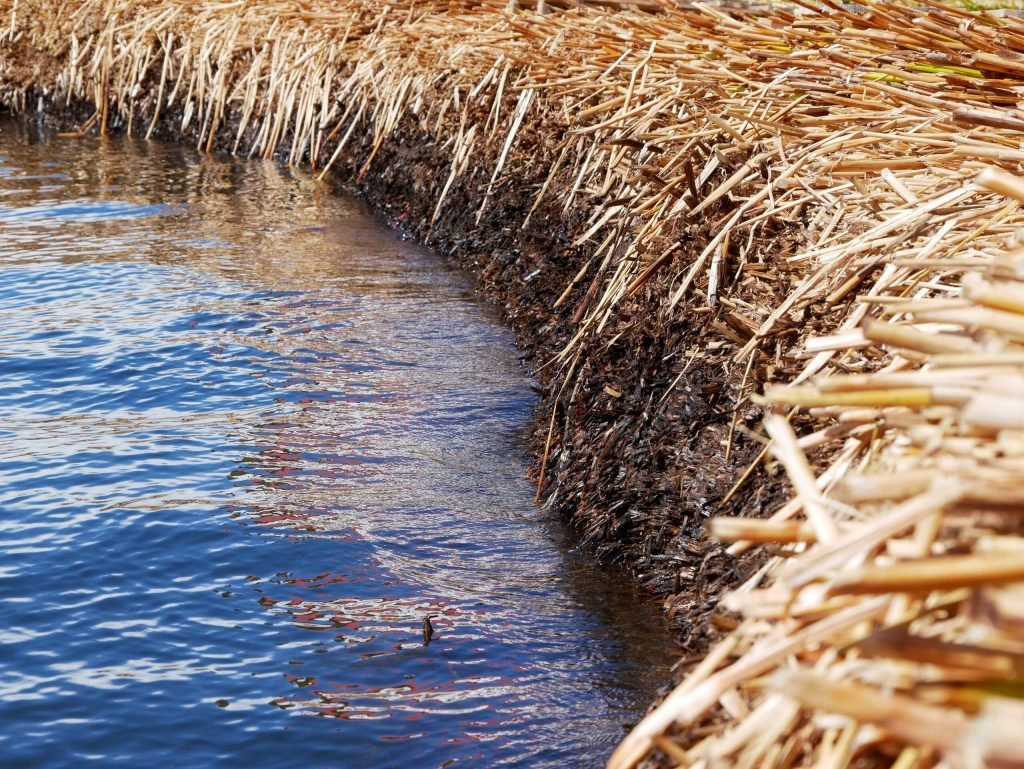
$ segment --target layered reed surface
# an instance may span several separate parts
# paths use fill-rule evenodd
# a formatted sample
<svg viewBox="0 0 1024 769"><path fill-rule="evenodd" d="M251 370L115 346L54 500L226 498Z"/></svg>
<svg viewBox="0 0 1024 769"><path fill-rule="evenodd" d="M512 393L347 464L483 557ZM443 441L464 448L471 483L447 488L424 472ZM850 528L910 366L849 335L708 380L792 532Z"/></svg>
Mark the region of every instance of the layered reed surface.
<svg viewBox="0 0 1024 769"><path fill-rule="evenodd" d="M80 129L187 135L202 149L223 148L338 172L410 198L409 229L476 263L538 342L547 389L540 488L548 501L575 511L587 538L640 565L699 633L706 616L727 633L620 747L610 765L624 768L652 756L678 767L1022 766L1020 695L1024 674L1024 251L1017 241L1022 225L1024 21L933 4L756 8L568 8L549 15L487 3L250 2L195 4L163 0L30 3L1 0L0 91L8 106L93 104ZM769 519L715 517L709 534L729 547L715 547L698 536L709 513L762 511ZM745 580L718 605L715 586ZM788 492L776 503L771 491L785 479Z"/></svg>

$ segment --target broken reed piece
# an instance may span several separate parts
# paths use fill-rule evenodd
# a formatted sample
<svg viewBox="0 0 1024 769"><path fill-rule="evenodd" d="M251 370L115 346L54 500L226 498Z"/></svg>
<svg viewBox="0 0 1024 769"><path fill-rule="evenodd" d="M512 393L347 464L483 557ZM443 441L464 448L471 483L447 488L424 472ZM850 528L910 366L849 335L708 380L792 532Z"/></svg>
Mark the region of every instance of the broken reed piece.
<svg viewBox="0 0 1024 769"><path fill-rule="evenodd" d="M827 543L835 539L838 534L836 524L828 508L828 503L817 487L815 477L806 458L788 421L784 417L777 415L768 415L764 423L766 431L772 440L770 451L783 465L810 522L817 540Z"/></svg>
<svg viewBox="0 0 1024 769"><path fill-rule="evenodd" d="M988 167L981 171L977 176L975 180L978 185L993 192L1003 195L1019 202L1024 202L1024 179L996 168Z"/></svg>
<svg viewBox="0 0 1024 769"><path fill-rule="evenodd" d="M958 309L922 309L914 314L916 318L923 322L959 325L974 332L983 331L995 331L1008 340L1024 340L1024 316L1011 312L978 306Z"/></svg>
<svg viewBox="0 0 1024 769"><path fill-rule="evenodd" d="M765 391L763 399L767 404L796 406L803 408L812 408L833 406L856 407L920 407L933 405L934 401L932 388L897 388L864 390L848 392L824 392L814 387L773 387Z"/></svg>
<svg viewBox="0 0 1024 769"><path fill-rule="evenodd" d="M909 327L871 319L864 322L862 328L864 335L868 340L903 350L910 350L927 354L960 353L958 354L981 352L981 348L972 340L966 337L943 334L928 333Z"/></svg>
<svg viewBox="0 0 1024 769"><path fill-rule="evenodd" d="M986 392L971 398L964 406L961 412L961 417L965 423L977 428L981 428L996 432L1003 430L1024 430L1024 397L1016 397L1000 393Z"/></svg>
<svg viewBox="0 0 1024 769"><path fill-rule="evenodd" d="M878 725L907 743L929 745L944 750L951 750L957 747L964 738L969 722L961 711L923 704L912 698L888 693L880 689L853 683L834 681L819 673L803 670L779 670L769 680L768 685L772 690L797 700L806 707L846 716L858 722Z"/></svg>
<svg viewBox="0 0 1024 769"><path fill-rule="evenodd" d="M961 290L964 297L973 303L998 310L1024 315L1024 288L1018 285L1005 282L995 283L988 280L980 273L966 273L961 280Z"/></svg>
<svg viewBox="0 0 1024 769"><path fill-rule="evenodd" d="M936 478L937 470L932 468L921 468L892 473L850 474L839 480L833 490L834 497L849 504L861 504L888 501L900 501L922 493L928 489Z"/></svg>
<svg viewBox="0 0 1024 769"><path fill-rule="evenodd" d="M1024 368L1024 352L997 352L990 353L941 354L930 356L928 361L930 369L955 368L998 367L1003 368L1020 369Z"/></svg>
<svg viewBox="0 0 1024 769"><path fill-rule="evenodd" d="M912 634L902 627L880 629L856 644L859 653L871 657L882 657L931 665L941 668L954 669L960 673L970 673L972 678L983 681L995 679L1012 680L1024 677L1024 653L1003 649L993 649L978 645L951 643L938 638L924 637Z"/></svg>
<svg viewBox="0 0 1024 769"><path fill-rule="evenodd" d="M813 527L806 523L794 521L779 521L720 517L709 520L709 536L724 542L747 541L761 543L771 543L816 542L817 538Z"/></svg>
<svg viewBox="0 0 1024 769"><path fill-rule="evenodd" d="M831 583L828 591L830 595L864 594L901 592L926 593L938 590L951 590L1024 581L1024 559L1019 555L984 554L978 555L936 557L890 564L865 566L847 574L842 574Z"/></svg>

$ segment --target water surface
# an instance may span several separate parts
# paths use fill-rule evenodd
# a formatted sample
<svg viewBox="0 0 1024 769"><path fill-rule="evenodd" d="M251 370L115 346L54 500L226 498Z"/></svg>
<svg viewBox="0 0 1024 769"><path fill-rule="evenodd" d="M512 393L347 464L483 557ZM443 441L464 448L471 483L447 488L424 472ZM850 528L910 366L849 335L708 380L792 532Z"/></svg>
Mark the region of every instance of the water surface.
<svg viewBox="0 0 1024 769"><path fill-rule="evenodd" d="M376 223L355 201L327 193L311 179L273 164L203 157L171 144L57 137L0 119L0 652L0 767L18 767L598 767L651 696L669 659L657 610L640 602L621 575L596 570L534 506L521 437L532 403L529 382L506 332L460 278ZM434 615L435 639L422 645L422 620Z"/></svg>

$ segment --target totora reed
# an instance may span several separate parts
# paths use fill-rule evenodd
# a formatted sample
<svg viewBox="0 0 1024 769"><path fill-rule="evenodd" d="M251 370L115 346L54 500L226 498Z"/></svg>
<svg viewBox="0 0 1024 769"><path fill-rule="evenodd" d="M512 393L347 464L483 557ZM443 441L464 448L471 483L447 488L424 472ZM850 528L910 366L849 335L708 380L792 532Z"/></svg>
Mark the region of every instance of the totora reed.
<svg viewBox="0 0 1024 769"><path fill-rule="evenodd" d="M569 516L599 555L622 562L663 599L684 647L675 687L619 745L609 766L739 767L743 769L1024 766L1024 558L1024 20L1004 11L968 10L938 3L838 5L828 0L773 7L555 1L528 7L486 2L315 0L184 3L167 0L0 0L0 98L9 108L54 120L67 132L174 137L200 147L307 164L324 180L355 184L394 222L475 273L484 292L504 306L544 384L534 440L539 500Z"/></svg>

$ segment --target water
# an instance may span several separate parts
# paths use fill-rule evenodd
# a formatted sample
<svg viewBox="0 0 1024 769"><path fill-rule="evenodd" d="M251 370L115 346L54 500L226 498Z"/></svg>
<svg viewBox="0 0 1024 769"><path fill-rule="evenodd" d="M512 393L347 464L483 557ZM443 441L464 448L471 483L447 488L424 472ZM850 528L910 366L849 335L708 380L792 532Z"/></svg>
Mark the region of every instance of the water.
<svg viewBox="0 0 1024 769"><path fill-rule="evenodd" d="M662 621L617 575L596 570L534 506L521 437L532 407L529 382L506 332L459 277L379 225L352 200L328 194L309 177L266 163L210 159L169 144L53 137L8 120L0 122L0 694L0 767L23 767L571 767L599 766L663 679L669 658ZM435 639L424 647L421 622L434 614Z"/></svg>

